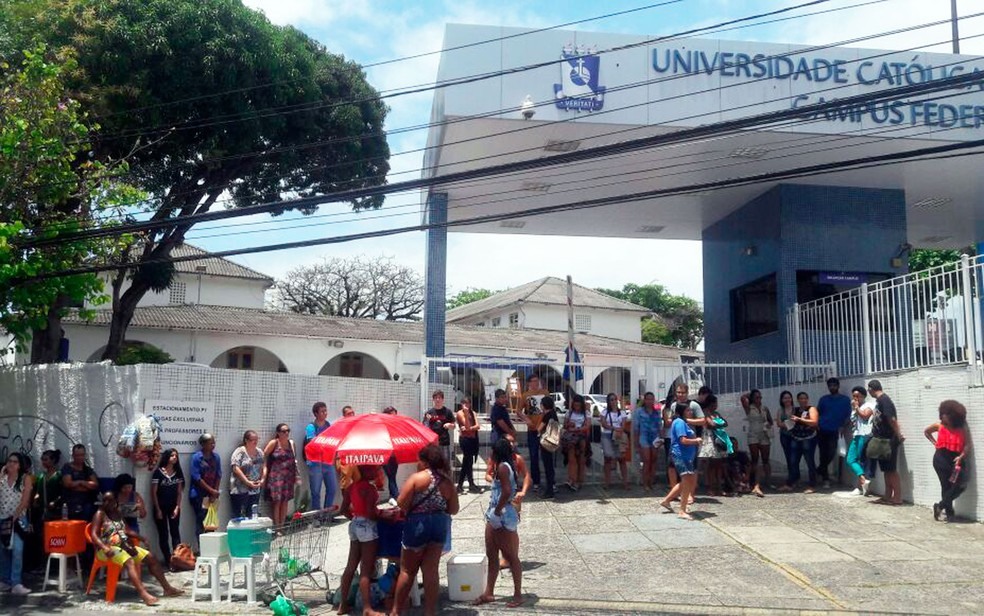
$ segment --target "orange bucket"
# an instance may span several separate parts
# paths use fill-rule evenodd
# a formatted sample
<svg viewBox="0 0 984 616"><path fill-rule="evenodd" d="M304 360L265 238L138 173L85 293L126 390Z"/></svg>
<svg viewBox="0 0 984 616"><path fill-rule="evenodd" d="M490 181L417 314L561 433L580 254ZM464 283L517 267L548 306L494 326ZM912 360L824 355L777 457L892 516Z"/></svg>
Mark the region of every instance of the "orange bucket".
<svg viewBox="0 0 984 616"><path fill-rule="evenodd" d="M43 536L46 553L71 554L77 554L85 551L86 544L85 533L86 522L82 520L59 520L45 522Z"/></svg>

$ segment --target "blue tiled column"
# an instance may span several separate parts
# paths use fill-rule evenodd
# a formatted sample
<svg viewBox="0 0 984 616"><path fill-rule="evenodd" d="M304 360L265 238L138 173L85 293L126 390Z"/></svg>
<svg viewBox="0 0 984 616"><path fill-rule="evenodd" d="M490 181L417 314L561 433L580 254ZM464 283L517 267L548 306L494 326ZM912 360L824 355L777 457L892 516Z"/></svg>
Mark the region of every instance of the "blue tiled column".
<svg viewBox="0 0 984 616"><path fill-rule="evenodd" d="M447 240L447 227L441 226L427 230L425 287L424 327L425 339L424 344L425 352L428 357L443 357L445 353ZM447 222L447 193L430 193L427 198L425 223L441 225Z"/></svg>

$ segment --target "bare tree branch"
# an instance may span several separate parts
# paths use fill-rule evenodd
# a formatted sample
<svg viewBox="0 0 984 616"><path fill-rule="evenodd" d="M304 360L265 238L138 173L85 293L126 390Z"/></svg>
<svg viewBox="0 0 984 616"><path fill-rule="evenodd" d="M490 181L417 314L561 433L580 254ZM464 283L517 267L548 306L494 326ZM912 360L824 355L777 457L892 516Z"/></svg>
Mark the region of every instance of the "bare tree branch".
<svg viewBox="0 0 984 616"><path fill-rule="evenodd" d="M317 264L296 268L275 284L276 297L274 304L277 308L295 313L389 320L420 320L424 302L424 287L421 275L411 268L395 263L392 257L367 258L357 257L352 259L328 258Z"/></svg>

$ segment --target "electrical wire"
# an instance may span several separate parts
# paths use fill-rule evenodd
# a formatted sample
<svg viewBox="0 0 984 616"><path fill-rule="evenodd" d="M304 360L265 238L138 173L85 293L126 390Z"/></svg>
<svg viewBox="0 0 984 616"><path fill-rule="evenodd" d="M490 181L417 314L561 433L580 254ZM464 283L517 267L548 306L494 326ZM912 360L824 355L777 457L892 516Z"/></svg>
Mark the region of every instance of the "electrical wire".
<svg viewBox="0 0 984 616"><path fill-rule="evenodd" d="M911 151L825 163L776 172L763 173L755 176L726 179L683 186L535 208L524 212L492 214L441 223L430 223L324 238L211 252L208 256L224 258L233 256L349 242L364 239L374 239L406 233L487 223L523 217L594 208L641 200L655 199L746 185L821 175L846 170L860 170L914 160L930 160L982 155L984 151L967 152L963 150L984 147L984 139L924 148ZM106 264L74 268L42 274L25 280L34 281L66 276L130 269L136 264ZM202 255L191 255L183 257L172 257L142 261L139 265L155 263L176 263L201 259Z"/></svg>
<svg viewBox="0 0 984 616"><path fill-rule="evenodd" d="M22 238L18 243L25 247L38 246L58 242L167 228L195 223L312 206L331 201L352 201L362 198L424 188L440 188L456 181L494 176L507 172L557 166L624 152L637 151L654 147L683 143L716 135L766 126L782 121L800 118L835 110L957 88L974 84L981 79L974 73L965 73L930 82L908 85L799 107L723 121L713 124L678 130L672 133L638 138L576 151L557 154L548 158L529 159L447 174L434 178L424 178L364 189L352 189L331 194L280 201L255 206L176 217L167 220L133 223L107 229L91 229L47 239L34 237Z"/></svg>
<svg viewBox="0 0 984 616"><path fill-rule="evenodd" d="M877 33L877 34L835 43L828 45L818 46L802 49L768 57L783 57L792 54L800 54L807 53L821 49L849 44L872 38L877 38L909 31L919 28L930 27L944 23L948 23L948 19L937 22L930 22L917 26ZM558 123L570 121L572 119L565 118L565 119L543 124L539 124L518 129L513 129L509 131L503 131L500 136L511 133L550 126ZM935 45L939 43L932 43L930 44L905 50L900 50L887 52L850 61L851 62L859 62L866 59L870 59L917 49L921 47ZM615 112L636 106L637 104L598 112L593 115L602 115L605 113ZM727 85L720 88L712 88L716 90L731 87L738 87L752 83L747 81L740 83ZM633 84L629 84L620 88L635 87L648 84L659 80L650 80L650 81ZM638 129L633 128L622 131L616 131L593 137L591 138L598 138L620 132L626 132ZM392 154L394 156L423 151L430 148L425 148L421 149ZM704 91L691 92L681 95L677 95L684 97L706 92L711 90L702 90ZM413 173L418 173L415 171L406 171L404 172L390 173L389 176ZM356 178L350 183L364 182L371 178ZM459 161L454 164L465 164L481 159L473 159L468 161ZM498 156L504 156L521 152L523 150L499 154ZM467 118L456 119L456 121L467 121L472 119L476 116L470 116ZM692 75L686 74L684 75L676 75L671 78L684 78ZM451 142L442 145L445 147L456 144L460 142ZM964 19L981 15L979 14L963 16ZM498 135L494 134L492 135L482 135L484 139ZM143 213L155 211L156 208L149 208ZM340 165L330 165L327 167L343 166L350 163L344 163ZM128 212L124 215L129 215L142 212ZM551 104L553 101L548 101L542 104ZM497 112L492 112L488 115L497 115ZM462 142L469 141L473 139L468 139L460 141ZM787 19L793 19L798 17L784 18ZM849 85L838 87L851 87ZM669 119L668 123L675 121ZM647 102L639 104L650 104ZM837 9L829 9L832 11ZM314 170L319 168L311 168Z"/></svg>
<svg viewBox="0 0 984 616"><path fill-rule="evenodd" d="M417 211L372 215L357 215L349 219L310 224L311 217L306 217L304 223L250 231L238 231L190 236L188 241L283 231L419 215L419 204L407 204L399 208L413 208ZM657 169L646 168L637 170L604 175L606 182L599 183L595 176L568 183L570 187L557 191L551 191L551 196L581 192L586 188L597 189L624 185L627 178L644 175L651 176ZM523 200L516 197L500 198L475 202L471 200L486 197L501 197L505 194L528 192L522 189L471 196L447 207L449 211L517 202ZM666 164L667 160L693 158L693 152L676 157L670 157L659 161L659 175L653 178L661 181L694 173L689 163ZM901 125L861 134L839 134L827 139L817 140L815 134L803 139L796 139L791 141L814 140L823 143L841 141L860 137L884 140L887 133L908 130L911 126ZM746 160L735 160L729 152L708 161L729 161L725 164L699 168L700 173L744 166L754 162ZM791 158L870 146L873 142L847 146L834 146L783 155L783 161ZM229 225L220 228L269 224L274 221L267 220ZM573 170L537 178L545 179L565 175L581 175L581 170ZM770 143L769 152L773 154L799 146L791 145L774 147ZM957 93L942 97L927 98L916 102L936 101L964 94ZM933 135L961 128L955 127L933 130ZM668 173L664 171L682 166L684 170ZM325 216L351 215L351 212L340 212ZM623 163L608 168L624 168ZM917 139L921 136L906 136L907 139ZM774 156L754 161L773 160ZM622 156L636 156L636 153ZM701 162L708 162L707 157ZM826 121L818 119L813 122Z"/></svg>
<svg viewBox="0 0 984 616"><path fill-rule="evenodd" d="M418 59L451 51L456 51L541 33L563 28L612 18L683 2L685 0L667 0L660 2L614 12L527 31L425 52L359 65L353 72ZM127 109L94 116L97 119L129 114L170 106L179 105L234 94L283 85L288 85L308 80L308 77L285 80L280 80L257 85L233 89L171 101Z"/></svg>
<svg viewBox="0 0 984 616"><path fill-rule="evenodd" d="M376 132L301 144L301 146L294 145L221 157L214 157L200 161L186 163L186 166L209 165L225 161L290 152L337 143L355 141L379 135ZM950 19L936 22L930 22L905 28L881 32L872 35L841 41L827 45L817 46L791 51L766 57L767 60L816 51L855 43L948 23ZM478 118L495 117L517 109L512 108L495 110L462 118L453 118L406 128L410 131L449 125L462 122L468 122ZM369 161L379 161L390 160L394 157L423 152L433 148L426 147L389 154L385 156L308 168L310 170L321 170L344 167ZM627 89L693 77L689 74L682 74L642 81L608 89L609 93ZM514 129L498 134L484 135L482 138L504 135L527 130L536 130L558 124L577 120L576 116L546 123L539 123L521 128ZM774 20L779 21L798 19L813 15L861 7L889 0L871 0L863 3ZM596 117L641 105L637 104L624 107L604 110L592 114ZM363 182L372 179L382 179L383 175L351 179L351 183ZM553 104L553 99L535 103L534 107L549 106ZM689 38L689 36L668 35L662 40L673 40L679 38ZM416 170L393 173L388 171L387 176L416 173ZM748 24L728 29L735 29L758 26L763 24ZM443 147L474 140L469 139L442 145ZM984 13L960 17L966 19L984 14ZM749 83L768 79L764 77L743 83ZM738 87L744 84L732 84L723 88ZM388 130L388 134L393 134L403 129ZM711 90L690 92L691 95ZM126 173L116 177L126 177ZM888 55L899 51L882 54ZM131 170L130 176L136 172ZM157 209L146 210L151 212Z"/></svg>
<svg viewBox="0 0 984 616"><path fill-rule="evenodd" d="M432 91L460 85L467 85L504 76L517 74L556 65L563 60L551 60L483 73L475 74L448 80L414 85L396 89L387 94L346 101L336 101L329 103L315 103L319 109L332 109L343 106L349 106ZM660 36L592 52L592 55L602 55L636 48L681 37L688 37L726 26L742 23L791 12L803 8L827 3L832 0L810 0L800 4L687 30L666 36ZM165 131L176 130L181 124L169 123L129 134L121 133L103 138L127 138L139 135L147 136ZM246 119L254 119L268 116L249 114ZM211 124L188 127L191 129L204 127ZM227 123L221 120L213 125Z"/></svg>

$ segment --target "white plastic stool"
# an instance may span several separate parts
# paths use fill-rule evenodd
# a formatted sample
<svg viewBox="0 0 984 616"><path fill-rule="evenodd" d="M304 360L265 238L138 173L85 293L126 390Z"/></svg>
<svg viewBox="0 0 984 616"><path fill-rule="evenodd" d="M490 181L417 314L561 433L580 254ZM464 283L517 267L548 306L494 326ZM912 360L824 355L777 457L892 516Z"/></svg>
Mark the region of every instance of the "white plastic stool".
<svg viewBox="0 0 984 616"><path fill-rule="evenodd" d="M69 559L74 557L75 561L77 579L80 588L84 588L82 579L80 562L78 553L72 554L50 553L46 565L46 571L42 589L46 589L49 583L57 583L59 592L66 593L67 583L67 570ZM58 562L58 581L50 580L50 570L53 560Z"/></svg>
<svg viewBox="0 0 984 616"><path fill-rule="evenodd" d="M232 603L234 596L245 595L248 605L256 604L256 566L263 563L252 557L232 557L230 563L230 577L228 589L228 602ZM235 583L235 576L238 569L244 570L245 583L245 587L237 587Z"/></svg>
<svg viewBox="0 0 984 616"><path fill-rule="evenodd" d="M221 579L219 570L222 563L230 563L230 558L227 556L216 557L200 556L196 560L192 592L192 601L194 602L200 592L210 591L212 603L221 602ZM206 579L209 583L204 586L198 584L201 577L201 572L200 568L207 568L208 568Z"/></svg>

